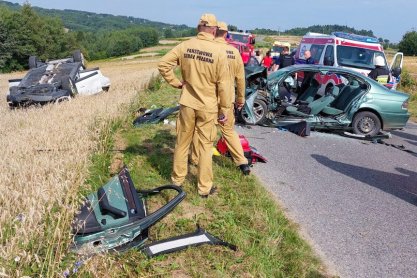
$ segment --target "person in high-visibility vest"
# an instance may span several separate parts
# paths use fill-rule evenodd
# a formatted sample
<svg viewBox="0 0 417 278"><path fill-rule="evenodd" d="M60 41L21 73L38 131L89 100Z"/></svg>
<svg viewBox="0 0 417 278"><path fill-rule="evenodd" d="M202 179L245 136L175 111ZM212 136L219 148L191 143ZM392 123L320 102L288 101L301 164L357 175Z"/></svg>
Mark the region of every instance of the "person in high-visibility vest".
<svg viewBox="0 0 417 278"><path fill-rule="evenodd" d="M390 80L390 72L388 68L386 66L384 58L381 56L377 56L374 62L375 68L368 74L368 78L369 77L379 82L379 83L386 84L391 81Z"/></svg>

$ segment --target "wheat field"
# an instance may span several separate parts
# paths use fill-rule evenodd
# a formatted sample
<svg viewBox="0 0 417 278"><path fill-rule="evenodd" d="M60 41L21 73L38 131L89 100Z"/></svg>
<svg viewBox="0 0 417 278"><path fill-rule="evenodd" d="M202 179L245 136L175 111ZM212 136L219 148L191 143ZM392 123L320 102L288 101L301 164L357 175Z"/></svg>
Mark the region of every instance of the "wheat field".
<svg viewBox="0 0 417 278"><path fill-rule="evenodd" d="M43 273L53 274L57 264L65 253L62 242L68 242L70 237L69 224L78 205L76 201L77 192L87 177L92 154L99 149L102 131L111 120L125 114L127 108L139 91L143 90L149 80L156 72L156 60L136 60L127 61L97 62L89 64L88 67L100 66L102 73L110 78L112 83L109 92L87 97L77 97L68 102L24 109L9 110L6 101L8 79L22 77L25 72L0 75L0 151L2 158L0 162L0 228L0 276L20 276L24 275L23 269L36 266L40 269L48 269ZM11 261L14 265L14 273L8 273Z"/></svg>

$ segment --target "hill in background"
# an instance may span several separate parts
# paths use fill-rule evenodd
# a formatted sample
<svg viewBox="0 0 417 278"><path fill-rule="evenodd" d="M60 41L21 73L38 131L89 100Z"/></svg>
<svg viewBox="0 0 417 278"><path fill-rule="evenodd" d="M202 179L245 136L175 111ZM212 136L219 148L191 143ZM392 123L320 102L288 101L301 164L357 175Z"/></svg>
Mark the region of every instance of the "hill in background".
<svg viewBox="0 0 417 278"><path fill-rule="evenodd" d="M185 25L179 25L163 23L149 20L141 18L137 18L129 16L119 16L108 14L101 14L89 12L64 9L65 10L48 9L32 6L33 10L37 12L39 15L51 17L56 17L61 19L65 27L72 31L93 32L104 31L121 30L134 27L147 27L157 29L161 36L170 35L177 37L188 36L193 35L195 32L194 28L189 27ZM5 1L0 1L0 6L4 6L15 11L19 10L23 7L18 4Z"/></svg>
<svg viewBox="0 0 417 278"><path fill-rule="evenodd" d="M94 32L105 30L120 30L133 27L148 27L157 29L161 36L168 37L175 37L190 36L195 32L194 27L190 27L185 25L176 25L153 21L146 19L127 16L119 16L108 14L101 14L90 12L71 10L66 9L62 10L32 7L38 14L48 16L61 18L65 27L73 31ZM264 28L257 28L249 31L256 34L271 35L286 35L301 36L309 32L315 32L329 34L336 31L340 31L368 36L374 36L373 30L358 30L351 27L340 25L313 25L308 27L298 27L282 31ZM9 8L17 10L21 8L21 5L5 1L0 0L0 4ZM237 30L238 26L230 25L233 29Z"/></svg>

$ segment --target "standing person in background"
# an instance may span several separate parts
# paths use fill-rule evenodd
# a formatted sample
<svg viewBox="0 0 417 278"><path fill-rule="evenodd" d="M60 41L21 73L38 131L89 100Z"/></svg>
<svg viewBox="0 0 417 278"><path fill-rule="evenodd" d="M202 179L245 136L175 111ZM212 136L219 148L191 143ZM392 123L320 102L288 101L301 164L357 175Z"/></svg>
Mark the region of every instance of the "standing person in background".
<svg viewBox="0 0 417 278"><path fill-rule="evenodd" d="M267 50L266 55L262 60L262 65L266 67L269 70L271 67L272 63L272 59L270 55L270 51L268 51Z"/></svg>
<svg viewBox="0 0 417 278"><path fill-rule="evenodd" d="M294 65L295 61L294 62L294 57L290 55L288 47L284 47L283 51L280 55L280 61L278 67L278 69L280 69L284 68L288 66Z"/></svg>
<svg viewBox="0 0 417 278"><path fill-rule="evenodd" d="M304 53L305 61L306 64L315 64L315 62L311 55L311 52L308 50L307 49Z"/></svg>
<svg viewBox="0 0 417 278"><path fill-rule="evenodd" d="M390 80L390 72L386 66L384 58L381 56L377 56L375 59L374 63L375 67L370 73L369 71L368 77L369 77L379 82L379 83L386 84L391 81Z"/></svg>
<svg viewBox="0 0 417 278"><path fill-rule="evenodd" d="M245 78L244 65L238 50L234 47L227 44L226 38L228 33L227 24L223 22L218 22L218 29L216 33L215 41L218 45L227 55L227 63L228 61L230 71L228 76L230 87L227 92L228 102L236 104L237 109L241 110L245 102ZM248 164L248 159L244 156L244 152L238 135L234 129L235 118L233 109L230 109L227 115L228 120L224 125L220 125L220 129L232 158L235 163L240 169L244 175L250 175L250 168ZM191 164L198 164L198 156L199 143L196 134L194 134L191 156ZM235 83L237 88L237 98L235 103Z"/></svg>
<svg viewBox="0 0 417 278"><path fill-rule="evenodd" d="M217 30L217 20L213 14L203 14L199 20L197 36L178 45L162 57L158 65L159 72L170 85L182 90L179 102L180 110L176 124L176 130L177 136L174 154L173 170L171 178L174 185L182 185L188 172L188 154L195 129L199 140L198 178L198 192L201 197L207 197L217 189L213 185L212 160L212 146L217 134L215 123L217 119L220 124L225 124L231 105L228 95L230 86L228 78L229 72L226 53L213 41ZM183 81L179 80L174 73L175 66L180 66Z"/></svg>
<svg viewBox="0 0 417 278"><path fill-rule="evenodd" d="M249 48L246 46L244 46L242 51L241 54L240 54L244 64L248 63L250 60L251 56Z"/></svg>
<svg viewBox="0 0 417 278"><path fill-rule="evenodd" d="M255 52L255 57L259 63L260 65L261 63L263 58L262 51L263 50L257 49Z"/></svg>
<svg viewBox="0 0 417 278"><path fill-rule="evenodd" d="M304 77L301 85L298 89L298 96L301 96L307 89L309 87L312 80L314 76L314 73L310 71L306 71L305 73L304 71ZM315 64L315 62L311 55L311 53L309 50L305 50L307 51L304 51L305 64Z"/></svg>

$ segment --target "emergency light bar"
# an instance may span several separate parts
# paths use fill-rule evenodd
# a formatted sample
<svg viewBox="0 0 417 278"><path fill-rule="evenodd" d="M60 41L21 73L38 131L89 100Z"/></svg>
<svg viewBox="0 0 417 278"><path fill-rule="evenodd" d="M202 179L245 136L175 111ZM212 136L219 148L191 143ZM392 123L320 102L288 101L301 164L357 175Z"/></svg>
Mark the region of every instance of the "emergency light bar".
<svg viewBox="0 0 417 278"><path fill-rule="evenodd" d="M361 42L372 43L379 43L379 41L377 38L352 34L341 32L332 32L332 36L333 35L337 37L352 40Z"/></svg>

